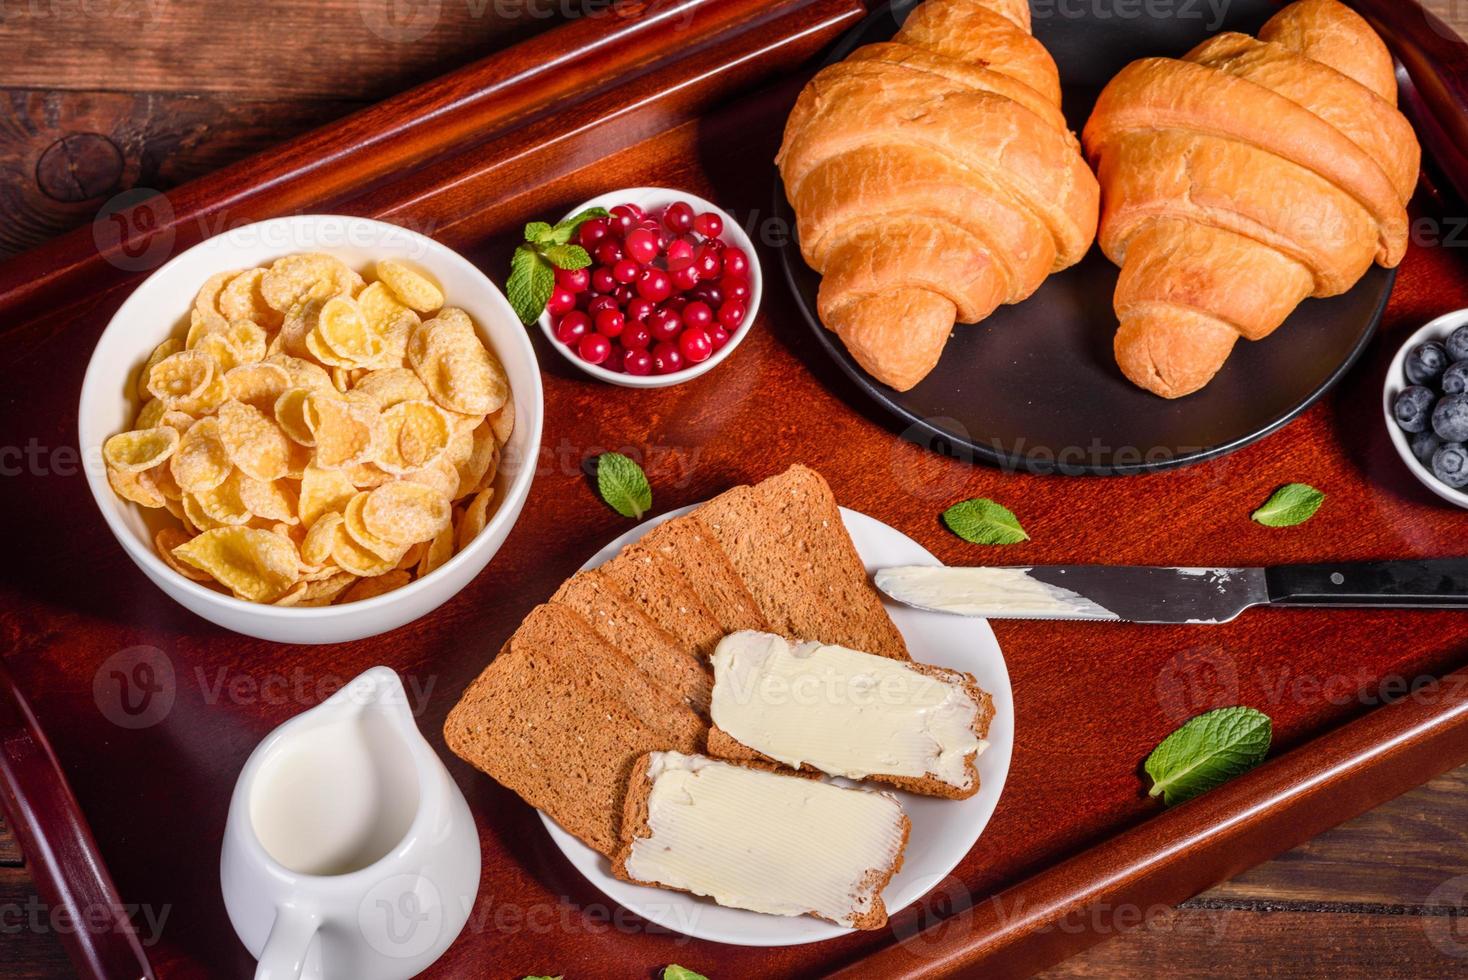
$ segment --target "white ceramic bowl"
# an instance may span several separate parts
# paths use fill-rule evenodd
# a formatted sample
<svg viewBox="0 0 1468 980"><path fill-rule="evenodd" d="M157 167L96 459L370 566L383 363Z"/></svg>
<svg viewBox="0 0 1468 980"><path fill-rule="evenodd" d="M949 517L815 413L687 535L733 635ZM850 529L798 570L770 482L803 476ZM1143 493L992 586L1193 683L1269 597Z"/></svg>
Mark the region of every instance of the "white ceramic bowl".
<svg viewBox="0 0 1468 980"><path fill-rule="evenodd" d="M1468 310L1460 310L1437 318L1414 332L1402 345L1391 362L1384 385L1383 406L1385 421L1392 443L1408 468L1420 482L1439 497L1460 507L1468 508L1468 492L1453 489L1436 478L1429 467L1422 464L1411 451L1407 435L1396 423L1393 408L1397 395L1410 384L1404 373L1404 362L1411 349L1424 342L1431 340L1444 341L1455 329L1468 323Z"/></svg>
<svg viewBox="0 0 1468 980"><path fill-rule="evenodd" d="M127 298L100 337L89 363L80 396L78 430L88 482L103 518L130 558L165 593L207 620L240 633L272 641L292 643L340 643L388 631L423 616L452 597L483 569L505 540L528 496L540 445L543 416L542 388L534 349L505 297L477 267L444 245L399 226L361 218L326 215L302 215L264 221L232 230L193 246L158 269ZM168 567L154 552L150 531L171 518L164 511L148 511L113 494L101 462L101 445L109 436L130 427L139 406L133 388L138 369L155 346L185 323L197 289L215 272L263 265L287 253L326 251L359 271L381 258L399 258L425 269L442 285L449 304L466 309L507 371L515 401L516 423L496 482L498 505L485 529L461 553L421 580L379 597L337 606L295 608L249 603L189 581Z"/></svg>
<svg viewBox="0 0 1468 980"><path fill-rule="evenodd" d="M671 374L638 376L613 371L584 361L556 338L551 315L543 311L538 321L542 331L555 349L565 358L586 374L610 383L627 387L654 388L671 386L702 376L715 368L732 354L753 329L762 296L762 272L753 242L733 217L711 202L687 192L664 188L641 187L607 193L583 203L563 216L562 221L593 207L608 209L620 204L633 204L647 211L656 211L680 200L688 203L697 213L711 212L723 219L724 229L721 238L728 244L741 248L749 258L751 295L745 320L726 345L705 361Z"/></svg>

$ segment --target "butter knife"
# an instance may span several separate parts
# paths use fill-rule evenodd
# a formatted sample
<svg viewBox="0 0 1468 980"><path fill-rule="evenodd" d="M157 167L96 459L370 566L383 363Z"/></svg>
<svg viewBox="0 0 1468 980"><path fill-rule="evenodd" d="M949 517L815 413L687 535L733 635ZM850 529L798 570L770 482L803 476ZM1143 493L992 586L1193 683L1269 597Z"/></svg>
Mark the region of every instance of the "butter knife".
<svg viewBox="0 0 1468 980"><path fill-rule="evenodd" d="M876 587L893 599L916 608L975 617L1107 621L1168 624L1225 624L1253 606L1468 609L1468 558L1409 561L1291 565L1266 568L1178 568L1143 566L1070 565L1015 567L906 566L881 569L875 574Z"/></svg>

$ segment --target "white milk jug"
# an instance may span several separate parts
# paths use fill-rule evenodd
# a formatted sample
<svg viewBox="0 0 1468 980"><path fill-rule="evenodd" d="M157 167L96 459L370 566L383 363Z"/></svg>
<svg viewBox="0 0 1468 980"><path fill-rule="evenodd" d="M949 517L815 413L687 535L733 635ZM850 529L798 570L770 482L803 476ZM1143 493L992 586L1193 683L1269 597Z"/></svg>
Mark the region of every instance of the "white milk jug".
<svg viewBox="0 0 1468 980"><path fill-rule="evenodd" d="M480 881L479 835L463 795L417 727L401 679L388 667L376 667L358 677L323 703L282 724L262 741L245 763L230 804L220 865L224 903L237 934L259 962L256 980L404 980L424 970L450 946L468 919Z"/></svg>

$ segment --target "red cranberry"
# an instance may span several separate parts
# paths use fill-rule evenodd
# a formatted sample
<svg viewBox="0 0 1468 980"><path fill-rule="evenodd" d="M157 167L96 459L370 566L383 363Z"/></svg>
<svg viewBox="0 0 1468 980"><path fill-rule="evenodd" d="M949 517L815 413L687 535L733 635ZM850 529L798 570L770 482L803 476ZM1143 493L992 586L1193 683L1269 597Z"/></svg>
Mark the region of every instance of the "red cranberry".
<svg viewBox="0 0 1468 980"><path fill-rule="evenodd" d="M736 330L744 321L746 314L746 308L742 303L730 302L719 308L718 315L718 322L730 331Z"/></svg>
<svg viewBox="0 0 1468 980"><path fill-rule="evenodd" d="M557 339L564 344L573 345L592 330L592 321L586 313L576 310L567 313L559 319L555 331Z"/></svg>
<svg viewBox="0 0 1468 980"><path fill-rule="evenodd" d="M595 325L597 333L609 338L614 338L620 336L625 326L625 319L623 314L615 309L607 309L598 313L595 318Z"/></svg>
<svg viewBox="0 0 1468 980"><path fill-rule="evenodd" d="M713 352L712 342L708 332L697 329L688 329L679 337L679 349L684 359L690 363L700 363L707 359Z"/></svg>
<svg viewBox="0 0 1468 980"><path fill-rule="evenodd" d="M676 202L668 207L664 212L662 220L665 227L679 235L691 231L694 224L694 213L691 207L685 202Z"/></svg>
<svg viewBox="0 0 1468 980"><path fill-rule="evenodd" d="M722 259L719 250L706 243L698 249L695 264L699 271L700 279L711 280L719 278L722 271Z"/></svg>
<svg viewBox="0 0 1468 980"><path fill-rule="evenodd" d="M722 349L728 342L730 338L730 334L720 325L716 325L709 333L712 346L715 352Z"/></svg>
<svg viewBox="0 0 1468 980"><path fill-rule="evenodd" d="M606 360L602 365L605 369L615 372L622 372L624 369L625 350L614 342L611 346L611 350Z"/></svg>
<svg viewBox="0 0 1468 980"><path fill-rule="evenodd" d="M707 238L717 238L722 234L724 226L723 220L719 215L712 212L705 212L697 216L694 222L694 229L701 235Z"/></svg>
<svg viewBox="0 0 1468 980"><path fill-rule="evenodd" d="M632 285L623 284L618 286L612 294L619 306L624 307L632 300L637 297L635 289Z"/></svg>
<svg viewBox="0 0 1468 980"><path fill-rule="evenodd" d="M611 296L598 296L589 303L587 307L587 314L594 319L596 315L603 310L610 309L614 310L618 308L618 304L615 298Z"/></svg>
<svg viewBox="0 0 1468 980"><path fill-rule="evenodd" d="M599 334L588 334L579 341L577 347L578 356L588 363L595 365L603 363L611 354L611 342L606 337Z"/></svg>
<svg viewBox="0 0 1468 980"><path fill-rule="evenodd" d="M612 267L612 276L619 283L631 283L636 280L640 272L639 263L631 259L623 259L616 262Z"/></svg>
<svg viewBox="0 0 1468 980"><path fill-rule="evenodd" d="M704 303L714 310L724 304L724 292L715 283L705 283L700 285L690 293L690 298Z"/></svg>
<svg viewBox="0 0 1468 980"><path fill-rule="evenodd" d="M683 358L678 346L672 342L661 342L652 350L652 358L654 371L659 374L668 374L676 372L683 367Z"/></svg>
<svg viewBox="0 0 1468 980"><path fill-rule="evenodd" d="M683 320L687 327L702 330L710 329L714 321L713 310L705 303L695 301L689 303L682 312Z"/></svg>
<svg viewBox="0 0 1468 980"><path fill-rule="evenodd" d="M611 293L616 288L616 282L611 268L604 266L597 266L590 275L590 285L595 292L603 294Z"/></svg>
<svg viewBox="0 0 1468 980"><path fill-rule="evenodd" d="M604 218L592 218L582 223L578 230L578 240L583 247L590 250L609 234L609 224Z"/></svg>
<svg viewBox="0 0 1468 980"><path fill-rule="evenodd" d="M651 264L659 253L659 239L655 232L644 228L638 227L628 233L625 239L624 246L625 250L632 260L643 265Z"/></svg>
<svg viewBox="0 0 1468 980"><path fill-rule="evenodd" d="M637 281L638 293L643 297L657 303L667 299L672 293L672 282L667 272L653 267L644 267Z"/></svg>
<svg viewBox="0 0 1468 980"><path fill-rule="evenodd" d="M699 271L695 265L689 265L670 274L674 288L683 291L693 290L699 283Z"/></svg>
<svg viewBox="0 0 1468 980"><path fill-rule="evenodd" d="M646 321L656 308L655 303L639 296L631 299L625 304L625 315L628 320L634 322Z"/></svg>
<svg viewBox="0 0 1468 980"><path fill-rule="evenodd" d="M649 328L645 324L635 321L627 323L620 338L622 345L629 350L644 350L651 346L653 338Z"/></svg>
<svg viewBox="0 0 1468 980"><path fill-rule="evenodd" d="M663 306L664 307L680 314L686 307L690 301L688 297L681 295L671 297Z"/></svg>
<svg viewBox="0 0 1468 980"><path fill-rule="evenodd" d="M624 354L622 368L624 372L630 375L641 376L650 375L654 368L654 361L652 355L645 350L628 349Z"/></svg>
<svg viewBox="0 0 1468 980"><path fill-rule="evenodd" d="M647 326L653 338L659 341L670 341L677 337L683 328L683 322L678 313L671 309L665 307L654 312L648 319Z"/></svg>
<svg viewBox="0 0 1468 980"><path fill-rule="evenodd" d="M559 316L575 309L577 300L574 292L560 285L555 285L546 305L546 311L553 316Z"/></svg>
<svg viewBox="0 0 1468 980"><path fill-rule="evenodd" d="M678 271L693 264L696 257L696 250L688 243L681 240L673 240L667 247L667 266L670 271Z"/></svg>
<svg viewBox="0 0 1468 980"><path fill-rule="evenodd" d="M721 289L722 289L727 300L743 302L747 302L751 294L750 286L747 279L726 276L718 282Z"/></svg>
<svg viewBox="0 0 1468 980"><path fill-rule="evenodd" d="M749 273L749 259L743 249L733 246L727 246L723 252L723 271L727 275L739 278L747 278Z"/></svg>
<svg viewBox="0 0 1468 980"><path fill-rule="evenodd" d="M633 210L630 205L619 205L610 209L610 215L609 224L616 234L624 236L636 226L641 215Z"/></svg>
<svg viewBox="0 0 1468 980"><path fill-rule="evenodd" d="M590 284L590 271L585 268L575 270L565 269L556 269L555 274L556 284L574 293L581 293L586 291Z"/></svg>
<svg viewBox="0 0 1468 980"><path fill-rule="evenodd" d="M605 238L597 245L595 253L596 261L605 266L613 266L625 257L620 242L612 238Z"/></svg>

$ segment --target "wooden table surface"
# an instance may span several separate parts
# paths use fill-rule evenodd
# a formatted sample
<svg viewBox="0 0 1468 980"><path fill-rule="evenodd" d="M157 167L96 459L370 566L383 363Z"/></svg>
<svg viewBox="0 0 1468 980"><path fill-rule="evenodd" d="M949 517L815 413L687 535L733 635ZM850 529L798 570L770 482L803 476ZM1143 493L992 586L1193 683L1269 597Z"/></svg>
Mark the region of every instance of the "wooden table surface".
<svg viewBox="0 0 1468 980"><path fill-rule="evenodd" d="M534 33L586 4L575 0L268 0L249 4L160 0L29 0L0 4L0 86L11 106L0 135L0 255L11 254L92 219L106 200L130 187L167 188ZM1419 977L1468 975L1468 939L1456 916L1468 913L1468 772L1465 766L1178 907L1144 910L1145 924L1052 969L1050 977L1270 975L1274 976ZM55 935L58 926L36 896L13 838L0 820L0 964L8 977L64 977L71 971ZM1461 29L1468 24L1468 3L1434 0L1429 4Z"/></svg>

